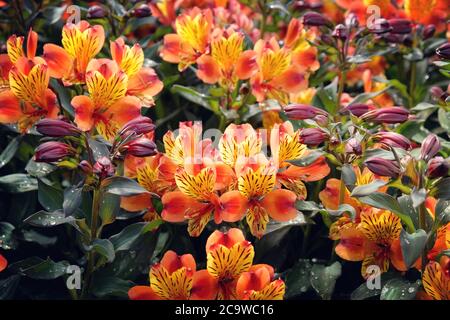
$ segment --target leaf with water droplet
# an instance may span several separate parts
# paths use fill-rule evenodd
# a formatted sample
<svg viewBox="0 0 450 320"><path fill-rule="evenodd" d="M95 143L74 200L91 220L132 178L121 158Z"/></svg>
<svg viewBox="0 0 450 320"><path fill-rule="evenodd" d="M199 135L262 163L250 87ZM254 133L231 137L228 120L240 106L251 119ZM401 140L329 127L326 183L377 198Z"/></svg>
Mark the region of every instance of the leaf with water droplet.
<svg viewBox="0 0 450 320"><path fill-rule="evenodd" d="M411 300L415 299L416 293L419 287L419 282L412 283L404 279L400 278L396 278L387 282L383 288L381 292L380 300Z"/></svg>
<svg viewBox="0 0 450 320"><path fill-rule="evenodd" d="M19 193L32 191L37 190L38 186L36 179L26 174L20 173L15 173L17 174L12 174L0 177L0 189L1 189L7 192L14 193Z"/></svg>
<svg viewBox="0 0 450 320"><path fill-rule="evenodd" d="M64 213L60 210L49 212L42 210L23 220L24 222L34 226L41 227L51 227L67 223L71 223L75 222L75 218L70 216L66 217Z"/></svg>
<svg viewBox="0 0 450 320"><path fill-rule="evenodd" d="M334 262L332 265L328 266L317 264L315 264L312 268L310 280L312 286L321 297L325 300L330 300L334 290L336 280L341 276L342 268L340 262Z"/></svg>
<svg viewBox="0 0 450 320"><path fill-rule="evenodd" d="M39 279L46 280L55 279L62 276L66 274L66 270L69 265L70 264L66 261L55 262L48 258L44 260L38 257L31 257L24 260L11 264L9 268L12 271L31 278L34 279Z"/></svg>

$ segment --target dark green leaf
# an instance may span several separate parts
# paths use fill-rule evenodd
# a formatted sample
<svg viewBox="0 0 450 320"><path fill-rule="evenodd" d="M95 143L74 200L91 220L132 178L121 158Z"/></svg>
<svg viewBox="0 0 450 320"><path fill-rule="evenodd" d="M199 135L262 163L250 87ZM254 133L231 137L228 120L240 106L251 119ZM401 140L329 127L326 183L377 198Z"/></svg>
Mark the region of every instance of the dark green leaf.
<svg viewBox="0 0 450 320"><path fill-rule="evenodd" d="M406 231L402 230L400 237L400 241L402 252L403 257L405 263L408 268L412 266L420 256L426 244L427 240L427 234L423 229L418 229L412 234L407 233Z"/></svg>
<svg viewBox="0 0 450 320"><path fill-rule="evenodd" d="M416 208L423 203L426 199L427 195L427 191L423 188L418 190L416 189L414 189L411 193L411 198L413 206L414 207Z"/></svg>
<svg viewBox="0 0 450 320"><path fill-rule="evenodd" d="M53 186L49 185L41 180L39 178L38 183L38 199L40 204L48 211L55 211L61 209L63 206L64 196L62 190Z"/></svg>
<svg viewBox="0 0 450 320"><path fill-rule="evenodd" d="M114 176L109 178L105 179L102 185L104 192L121 196L131 196L140 194L148 192L144 188L135 181L129 178L120 176Z"/></svg>
<svg viewBox="0 0 450 320"><path fill-rule="evenodd" d="M418 289L420 285L419 281L412 283L404 279L397 278L389 281L385 284L381 292L380 300L412 300L415 298Z"/></svg>
<svg viewBox="0 0 450 320"><path fill-rule="evenodd" d="M355 187L351 193L352 198L353 197L361 197L369 195L377 191L381 187L387 184L387 182L382 180L374 180L374 181L366 185L360 185Z"/></svg>
<svg viewBox="0 0 450 320"><path fill-rule="evenodd" d="M115 221L116 216L120 210L120 196L119 196L115 194L108 193L104 193L100 205L100 209L99 214L101 218L103 226L104 225L110 224Z"/></svg>
<svg viewBox="0 0 450 320"><path fill-rule="evenodd" d="M116 252L123 250L129 250L133 244L139 237L143 229L147 224L143 222L139 222L128 226L124 228L121 232L109 238L109 239L114 246Z"/></svg>
<svg viewBox="0 0 450 320"><path fill-rule="evenodd" d="M311 165L315 161L321 156L323 155L323 152L315 150L314 150L304 157L298 159L290 160L285 161L288 162L296 166L303 167Z"/></svg>
<svg viewBox="0 0 450 320"><path fill-rule="evenodd" d="M50 164L41 162L36 162L32 159L30 159L25 169L31 176L39 178L43 177L54 171L57 167Z"/></svg>
<svg viewBox="0 0 450 320"><path fill-rule="evenodd" d="M36 179L31 177L26 174L18 173L16 174L12 174L0 177L0 188L6 192L15 193L19 193L33 191L38 189L38 184Z"/></svg>
<svg viewBox="0 0 450 320"><path fill-rule="evenodd" d="M356 175L354 171L352 166L349 164L344 164L342 167L342 177L344 181L345 184L349 190L353 190L354 187L356 183Z"/></svg>
<svg viewBox="0 0 450 320"><path fill-rule="evenodd" d="M81 187L72 186L64 190L64 198L62 206L65 215L68 216L72 215L80 206L82 201L83 192L83 188Z"/></svg>
<svg viewBox="0 0 450 320"><path fill-rule="evenodd" d="M310 278L312 287L314 288L316 292L320 295L323 300L330 300L334 290L336 280L340 277L342 270L340 262L334 262L332 265L328 266L316 264L312 267Z"/></svg>
<svg viewBox="0 0 450 320"><path fill-rule="evenodd" d="M290 298L301 294L307 292L311 288L310 275L312 267L312 263L308 260L304 259L300 259L289 271L286 272L285 284L286 282L286 293L285 298Z"/></svg>
<svg viewBox="0 0 450 320"><path fill-rule="evenodd" d="M314 211L322 209L313 201L311 201L297 200L295 204L297 209L301 211Z"/></svg>
<svg viewBox="0 0 450 320"><path fill-rule="evenodd" d="M0 157L0 168L1 168L7 164L14 156L20 145L20 144L22 137L20 134L19 136L18 136L11 140L7 147L1 152Z"/></svg>
<svg viewBox="0 0 450 320"><path fill-rule="evenodd" d="M16 274L2 280L0 280L0 300L5 300L12 299L16 290L17 289L20 282L21 276Z"/></svg>
<svg viewBox="0 0 450 320"><path fill-rule="evenodd" d="M37 279L46 280L55 279L62 276L66 274L66 270L69 265L70 264L66 261L55 262L49 259L44 260L38 257L32 257L15 263L10 265L10 269L23 275L29 277L33 279Z"/></svg>
<svg viewBox="0 0 450 320"><path fill-rule="evenodd" d="M15 227L11 224L7 222L0 222L0 248L1 248L5 250L15 249L17 246L17 241L13 233L15 229Z"/></svg>
<svg viewBox="0 0 450 320"><path fill-rule="evenodd" d="M53 245L57 242L57 237L50 237L42 234L32 229L28 230L23 230L22 233L23 240L29 242L33 242L38 244L44 247L47 247Z"/></svg>
<svg viewBox="0 0 450 320"><path fill-rule="evenodd" d="M450 200L450 176L439 181L432 190L430 194L436 198L444 200Z"/></svg>
<svg viewBox="0 0 450 320"><path fill-rule="evenodd" d="M107 239L95 239L92 245L91 251L92 250L98 253L105 258L108 263L112 262L113 261L115 257L115 253L113 244Z"/></svg>
<svg viewBox="0 0 450 320"><path fill-rule="evenodd" d="M75 218L71 216L66 217L64 213L60 210L51 212L41 210L24 220L24 222L37 227L51 227L67 223L71 223L75 221Z"/></svg>
<svg viewBox="0 0 450 320"><path fill-rule="evenodd" d="M95 296L100 298L111 297L116 297L127 298L129 289L135 284L132 281L124 280L114 276L107 276L103 275L99 272L94 274L92 286L92 292Z"/></svg>

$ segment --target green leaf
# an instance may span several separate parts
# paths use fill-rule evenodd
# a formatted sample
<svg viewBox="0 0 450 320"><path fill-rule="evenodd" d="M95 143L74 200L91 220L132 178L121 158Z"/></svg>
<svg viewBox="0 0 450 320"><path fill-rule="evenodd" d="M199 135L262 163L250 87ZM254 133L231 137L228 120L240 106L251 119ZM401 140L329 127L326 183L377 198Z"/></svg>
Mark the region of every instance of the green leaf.
<svg viewBox="0 0 450 320"><path fill-rule="evenodd" d="M132 281L121 279L117 277L113 276L102 275L100 272L94 274L92 285L92 294L99 298L112 297L116 297L127 298L129 289L135 284Z"/></svg>
<svg viewBox="0 0 450 320"><path fill-rule="evenodd" d="M415 228L413 223L411 217L403 213L397 200L391 196L385 193L375 192L373 194L359 198L359 201L377 208L391 211L400 217L402 221L407 225L408 231L413 232Z"/></svg>
<svg viewBox="0 0 450 320"><path fill-rule="evenodd" d="M108 178L103 181L102 186L104 188L104 192L121 196L131 196L140 194L148 192L144 188L135 181L129 178L120 176L114 176L109 178Z"/></svg>
<svg viewBox="0 0 450 320"><path fill-rule="evenodd" d="M66 274L66 270L69 265L70 264L66 261L55 262L48 258L44 260L38 257L32 257L15 263L10 265L10 269L20 274L28 277L33 279L48 280L55 279L60 277Z"/></svg>
<svg viewBox="0 0 450 320"><path fill-rule="evenodd" d="M396 273L391 272L387 272L380 275L380 288L369 288L368 286L368 282L365 282L360 285L357 289L352 292L350 299L353 300L363 300L377 296L381 295L381 287L390 280L398 276Z"/></svg>
<svg viewBox="0 0 450 320"><path fill-rule="evenodd" d="M310 277L310 273L312 268L312 264L309 260L305 259L301 259L288 271L287 271L285 280L286 286L286 291L285 298L290 298L299 295L308 291L311 287Z"/></svg>
<svg viewBox="0 0 450 320"><path fill-rule="evenodd" d="M317 90L312 103L315 106L323 108L331 114L335 114L338 106L336 102L337 98L337 78L324 88L320 88Z"/></svg>
<svg viewBox="0 0 450 320"><path fill-rule="evenodd" d="M354 207L348 204L343 204L339 205L338 209L334 210L328 209L326 210L330 215L335 216L340 216L344 213L346 212L350 213L352 220L354 220L356 216L356 211Z"/></svg>
<svg viewBox="0 0 450 320"><path fill-rule="evenodd" d="M164 220L160 219L155 219L157 220L150 221L147 225L142 228L141 233L142 234L147 233L145 232L150 232L155 231L158 227L164 223Z"/></svg>
<svg viewBox="0 0 450 320"><path fill-rule="evenodd" d="M63 224L67 223L71 223L75 221L75 218L71 216L67 216L60 210L49 212L41 210L25 219L24 222L37 227L52 227Z"/></svg>
<svg viewBox="0 0 450 320"><path fill-rule="evenodd" d="M104 193L106 194L103 194L102 200L100 204L99 215L101 219L103 225L105 225L113 223L116 217L120 210L120 196L119 196L115 194L108 193Z"/></svg>
<svg viewBox="0 0 450 320"><path fill-rule="evenodd" d="M216 111L211 104L211 101L215 99L214 98L208 95L199 92L191 88L176 84L172 86L171 91L173 93L181 95L184 98L194 103L214 112Z"/></svg>
<svg viewBox="0 0 450 320"><path fill-rule="evenodd" d="M7 250L14 249L17 247L17 241L13 233L15 229L15 227L11 224L7 222L0 222L0 246L3 250Z"/></svg>
<svg viewBox="0 0 450 320"><path fill-rule="evenodd" d="M446 112L443 108L440 108L438 111L438 119L441 126L449 133L450 131L450 112Z"/></svg>
<svg viewBox="0 0 450 320"><path fill-rule="evenodd" d="M381 187L387 184L387 182L382 180L374 180L374 181L366 185L360 185L355 187L351 193L352 198L353 197L361 197L369 195L377 191Z"/></svg>
<svg viewBox="0 0 450 320"><path fill-rule="evenodd" d="M34 177L40 178L45 176L52 172L56 169L56 166L46 163L40 162L36 162L32 159L30 159L28 163L25 168L25 169L28 173L30 175Z"/></svg>
<svg viewBox="0 0 450 320"><path fill-rule="evenodd" d="M439 220L441 225L445 224L449 222L450 222L450 202L448 199L447 201L439 199L436 205L435 211L435 215Z"/></svg>
<svg viewBox="0 0 450 320"><path fill-rule="evenodd" d="M29 176L29 175L21 173L12 174L0 177L0 187L3 191L13 193L21 193L26 192L33 191L38 189L38 184L36 179Z"/></svg>
<svg viewBox="0 0 450 320"><path fill-rule="evenodd" d="M115 257L115 253L113 244L107 239L95 239L93 243L91 249L92 250L98 253L103 257L105 258L108 263L112 262L113 261Z"/></svg>
<svg viewBox="0 0 450 320"><path fill-rule="evenodd" d="M411 193L411 197L412 203L414 208L417 208L419 206L426 200L427 192L424 188L418 189L420 190L414 189Z"/></svg>
<svg viewBox="0 0 450 320"><path fill-rule="evenodd" d="M385 88L379 91L366 93L362 93L358 95L348 104L351 105L359 103L363 103L380 95L386 91L391 87L387 86Z"/></svg>
<svg viewBox="0 0 450 320"><path fill-rule="evenodd" d="M417 112L431 110L438 108L437 106L426 102L421 102L411 109L411 111L415 111Z"/></svg>
<svg viewBox="0 0 450 320"><path fill-rule="evenodd" d="M22 137L23 136L19 135L10 141L10 142L5 149L1 152L0 157L0 168L1 168L7 164L14 156L20 145L20 144Z"/></svg>
<svg viewBox="0 0 450 320"><path fill-rule="evenodd" d="M45 19L46 23L51 24L53 24L57 22L61 19L63 14L65 13L66 7L66 6L57 7L53 6L47 6L42 10L42 14Z"/></svg>
<svg viewBox="0 0 450 320"><path fill-rule="evenodd" d="M439 181L431 191L430 194L431 195L436 198L444 200L450 200L450 176Z"/></svg>
<svg viewBox="0 0 450 320"><path fill-rule="evenodd" d="M63 206L64 196L62 190L48 184L39 179L38 182L38 199L40 204L48 211L55 211L61 209Z"/></svg>
<svg viewBox="0 0 450 320"><path fill-rule="evenodd" d="M311 201L297 200L295 204L296 208L297 209L301 211L317 211L322 209L313 201Z"/></svg>
<svg viewBox="0 0 450 320"><path fill-rule="evenodd" d="M84 189L81 187L72 186L64 190L64 198L62 206L65 215L68 216L73 215L73 214L80 206L82 202L83 190Z"/></svg>
<svg viewBox="0 0 450 320"><path fill-rule="evenodd" d="M140 222L128 226L124 228L121 232L109 238L115 249L115 251L129 250L133 244L140 236L143 229L148 223Z"/></svg>
<svg viewBox="0 0 450 320"><path fill-rule="evenodd" d="M400 235L400 242L403 256L405 264L409 269L413 265L420 256L426 244L427 240L427 233L421 229L417 229L412 235L403 230Z"/></svg>
<svg viewBox="0 0 450 320"><path fill-rule="evenodd" d="M14 294L19 285L21 277L21 276L16 274L2 280L0 280L0 300L6 300L14 298Z"/></svg>
<svg viewBox="0 0 450 320"><path fill-rule="evenodd" d="M336 261L332 265L328 266L316 264L312 267L310 281L311 279L311 284L315 291L320 295L323 300L330 300L335 286L336 280L340 277L342 270L341 264Z"/></svg>
<svg viewBox="0 0 450 320"><path fill-rule="evenodd" d="M412 283L406 280L399 278L395 278L397 279L392 279L385 284L381 292L380 300L414 300L418 289L420 285L419 281Z"/></svg>
<svg viewBox="0 0 450 320"><path fill-rule="evenodd" d="M23 230L22 233L23 240L27 242L33 242L38 244L44 247L52 246L56 243L58 238L55 236L53 237L47 236L36 231L32 229L28 230Z"/></svg>
<svg viewBox="0 0 450 320"><path fill-rule="evenodd" d="M311 165L315 161L321 156L323 155L323 152L315 150L313 150L307 155L301 158L292 160L288 160L285 162L291 163L291 164L296 166L303 167Z"/></svg>
<svg viewBox="0 0 450 320"><path fill-rule="evenodd" d="M349 190L353 190L354 187L356 183L357 178L352 166L353 165L348 164L344 164L341 169L342 171L342 177L346 186Z"/></svg>

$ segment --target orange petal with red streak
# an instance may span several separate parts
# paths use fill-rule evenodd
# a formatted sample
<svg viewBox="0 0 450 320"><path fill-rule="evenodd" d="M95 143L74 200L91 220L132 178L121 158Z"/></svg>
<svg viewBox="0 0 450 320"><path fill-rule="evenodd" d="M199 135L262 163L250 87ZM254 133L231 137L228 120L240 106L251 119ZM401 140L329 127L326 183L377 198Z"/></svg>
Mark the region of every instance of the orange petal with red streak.
<svg viewBox="0 0 450 320"><path fill-rule="evenodd" d="M160 297L152 290L150 286L133 286L128 292L129 299L134 300L160 300Z"/></svg>
<svg viewBox="0 0 450 320"><path fill-rule="evenodd" d="M204 55L197 59L197 67L198 65L197 75L202 81L209 84L213 84L217 82L220 78L220 70L218 65L212 57L208 55Z"/></svg>
<svg viewBox="0 0 450 320"><path fill-rule="evenodd" d="M151 98L157 95L163 88L163 84L158 77L154 69L150 68L146 68L144 67L136 74L129 78L128 82L128 86L127 93L130 95L139 95Z"/></svg>
<svg viewBox="0 0 450 320"><path fill-rule="evenodd" d="M251 77L257 72L258 68L257 61L256 52L252 50L247 50L242 53L239 57L236 64L235 71L236 74L238 78L243 80L247 79Z"/></svg>
<svg viewBox="0 0 450 320"><path fill-rule="evenodd" d="M165 193L162 197L163 210L161 214L162 218L166 221L171 222L180 222L184 221L185 213L192 205L196 201L187 196L183 192L178 191L171 192Z"/></svg>
<svg viewBox="0 0 450 320"><path fill-rule="evenodd" d="M180 61L181 45L181 41L180 37L176 34L168 34L164 36L163 45L163 47L160 53L160 55L165 61L173 63L179 63Z"/></svg>
<svg viewBox="0 0 450 320"><path fill-rule="evenodd" d="M272 85L281 88L286 92L294 94L298 92L307 88L308 86L308 81L305 76L305 75L299 67L292 67L287 70L282 74L276 78L271 81Z"/></svg>
<svg viewBox="0 0 450 320"><path fill-rule="evenodd" d="M245 214L247 210L248 204L247 198L242 195L239 191L235 190L234 191L230 191L223 194L220 198L220 203L221 207L220 214L223 220L227 222L235 222L241 220Z"/></svg>
<svg viewBox="0 0 450 320"><path fill-rule="evenodd" d="M9 89L0 93L0 123L14 123L18 121L21 117L23 115L21 109L19 100L16 97Z"/></svg>
<svg viewBox="0 0 450 320"><path fill-rule="evenodd" d="M61 78L70 74L71 69L73 65L73 59L62 47L52 44L45 44L43 50L44 50L43 57L47 64L49 68L49 73L51 77L57 78Z"/></svg>
<svg viewBox="0 0 450 320"><path fill-rule="evenodd" d="M246 240L241 230L237 228L231 228L226 232L222 232L218 230L215 231L208 237L206 245L206 252L208 252L219 245L222 245L230 249L235 244Z"/></svg>
<svg viewBox="0 0 450 320"><path fill-rule="evenodd" d="M298 213L295 204L297 197L295 193L289 190L283 189L279 189L269 192L264 198L261 203L264 208L269 215L274 219L281 222L290 220L296 217Z"/></svg>
<svg viewBox="0 0 450 320"><path fill-rule="evenodd" d="M216 298L218 290L218 280L211 276L207 270L200 270L195 273L193 277L193 286L192 286L190 299L195 300L213 300Z"/></svg>
<svg viewBox="0 0 450 320"><path fill-rule="evenodd" d="M179 269L183 267L185 267L189 269L193 272L197 271L196 270L196 264L195 260L191 254L185 254L180 256L175 252L171 250L168 250L164 255L160 262L161 265L171 274Z"/></svg>
<svg viewBox="0 0 450 320"><path fill-rule="evenodd" d="M335 249L336 254L343 259L349 261L360 261L364 259L365 253L365 237L360 231L352 227L347 228L343 228L340 232L340 240L338 244Z"/></svg>
<svg viewBox="0 0 450 320"><path fill-rule="evenodd" d="M125 210L131 212L135 212L143 210L149 208L152 204L151 197L148 193L144 193L138 195L126 197L121 197L121 199L120 206Z"/></svg>

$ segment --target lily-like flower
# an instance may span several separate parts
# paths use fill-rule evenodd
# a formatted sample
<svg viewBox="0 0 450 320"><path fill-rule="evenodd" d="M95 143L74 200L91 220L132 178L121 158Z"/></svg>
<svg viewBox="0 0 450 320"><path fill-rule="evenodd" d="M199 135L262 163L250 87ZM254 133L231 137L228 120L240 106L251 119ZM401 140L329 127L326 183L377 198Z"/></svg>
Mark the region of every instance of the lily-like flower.
<svg viewBox="0 0 450 320"><path fill-rule="evenodd" d="M179 256L173 251L169 250L164 255L160 262L153 265L150 270L149 276L150 286L135 286L130 289L128 293L130 300L136 300L211 300L215 298L217 294L217 280L213 277L205 270L196 271L196 262L191 254L186 254Z"/></svg>
<svg viewBox="0 0 450 320"><path fill-rule="evenodd" d="M426 267L422 277L422 282L426 293L435 300L450 300L450 261L448 257L443 256L441 263L434 261L429 262Z"/></svg>
<svg viewBox="0 0 450 320"><path fill-rule="evenodd" d="M282 300L285 293L285 283L280 279L274 279L274 271L271 266L264 264L253 265L249 271L242 273L237 282L236 287L236 294L239 300Z"/></svg>

